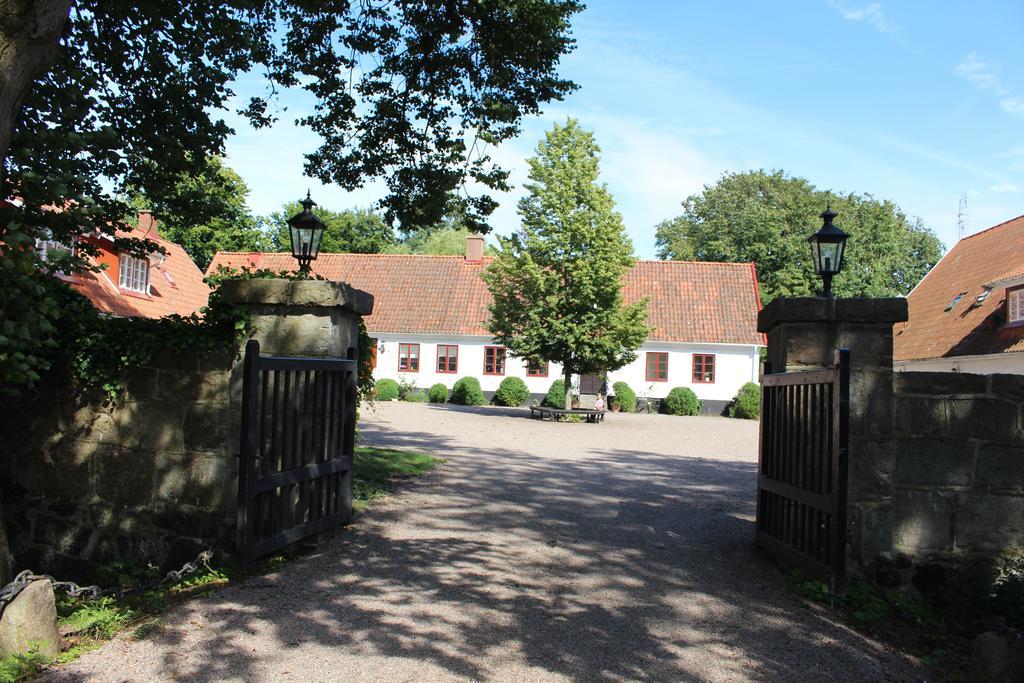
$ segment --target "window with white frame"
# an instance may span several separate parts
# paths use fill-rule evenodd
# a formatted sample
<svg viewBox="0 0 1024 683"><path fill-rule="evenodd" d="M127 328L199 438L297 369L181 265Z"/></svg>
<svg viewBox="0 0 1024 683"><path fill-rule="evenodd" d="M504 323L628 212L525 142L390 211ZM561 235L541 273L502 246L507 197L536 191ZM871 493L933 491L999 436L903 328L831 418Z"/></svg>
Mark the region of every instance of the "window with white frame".
<svg viewBox="0 0 1024 683"><path fill-rule="evenodd" d="M119 254L119 287L144 294L149 292L149 262L145 259L140 259L127 254Z"/></svg>
<svg viewBox="0 0 1024 683"><path fill-rule="evenodd" d="M1024 322L1024 287L1008 290L1006 295L1007 315L1007 324Z"/></svg>

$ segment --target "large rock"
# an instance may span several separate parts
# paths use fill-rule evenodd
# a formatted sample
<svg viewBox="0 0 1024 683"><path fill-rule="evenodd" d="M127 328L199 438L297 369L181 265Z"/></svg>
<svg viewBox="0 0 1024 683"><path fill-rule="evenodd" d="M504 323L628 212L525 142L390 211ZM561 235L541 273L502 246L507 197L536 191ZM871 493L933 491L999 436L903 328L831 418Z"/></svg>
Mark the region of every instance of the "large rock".
<svg viewBox="0 0 1024 683"><path fill-rule="evenodd" d="M50 583L46 579L33 582L20 592L12 602L8 604L0 617L0 656L5 657L14 654L23 654L33 651L52 658L60 654L60 638L57 626L57 617L54 594Z"/></svg>

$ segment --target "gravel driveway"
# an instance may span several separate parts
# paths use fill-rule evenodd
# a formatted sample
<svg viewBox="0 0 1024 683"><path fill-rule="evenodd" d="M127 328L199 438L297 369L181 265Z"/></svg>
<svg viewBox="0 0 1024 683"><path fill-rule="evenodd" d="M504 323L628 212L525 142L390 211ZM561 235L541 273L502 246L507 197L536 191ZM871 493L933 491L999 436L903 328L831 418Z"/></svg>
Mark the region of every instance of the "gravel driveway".
<svg viewBox="0 0 1024 683"><path fill-rule="evenodd" d="M837 624L819 609L805 604L786 587L786 578L752 550L757 423L736 420L611 414L604 424L559 424L529 420L524 410L389 403L364 412L361 432L364 443L419 449L447 458L446 464L370 509L347 533L277 573L231 587L178 608L157 632L138 642L125 636L48 675L53 680L297 680L631 680L921 680L916 665Z"/></svg>

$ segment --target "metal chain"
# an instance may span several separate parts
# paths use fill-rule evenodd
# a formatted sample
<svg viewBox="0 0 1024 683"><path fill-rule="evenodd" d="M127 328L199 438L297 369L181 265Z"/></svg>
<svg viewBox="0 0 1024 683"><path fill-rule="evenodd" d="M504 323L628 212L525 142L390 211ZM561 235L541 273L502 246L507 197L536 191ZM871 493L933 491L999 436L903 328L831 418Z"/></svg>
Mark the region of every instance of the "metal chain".
<svg viewBox="0 0 1024 683"><path fill-rule="evenodd" d="M12 582L0 589L0 614L11 601L32 582L38 580L48 580L54 589L64 591L71 597L77 598L85 596L91 599L96 599L108 595L120 596L146 591L169 582L176 582L203 567L212 571L209 562L213 557L212 548L200 552L194 561L188 562L179 570L171 570L161 579L154 580L140 586L125 588L120 586L104 589L96 585L82 586L70 581L58 581L51 576L46 574L38 575L29 570L24 570L17 575Z"/></svg>

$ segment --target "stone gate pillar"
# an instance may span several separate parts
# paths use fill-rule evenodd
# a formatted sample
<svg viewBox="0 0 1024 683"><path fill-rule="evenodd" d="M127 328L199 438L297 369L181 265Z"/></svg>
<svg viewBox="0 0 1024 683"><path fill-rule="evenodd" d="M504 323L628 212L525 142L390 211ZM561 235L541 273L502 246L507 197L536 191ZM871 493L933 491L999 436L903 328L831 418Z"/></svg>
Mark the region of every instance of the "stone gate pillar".
<svg viewBox="0 0 1024 683"><path fill-rule="evenodd" d="M856 571L863 561L892 550L892 479L895 457L891 436L893 417L893 324L908 320L907 300L903 298L867 299L828 299L805 297L775 299L761 311L758 318L758 331L768 334L766 372L798 371L825 367L832 363L835 348L847 348L850 352L850 394L847 555L848 571Z"/></svg>
<svg viewBox="0 0 1024 683"><path fill-rule="evenodd" d="M227 281L221 285L220 291L225 302L250 309L254 329L249 338L259 341L262 355L356 358L359 338L359 324L362 316L369 315L373 308L373 295L340 282L313 280L258 279ZM226 523L233 527L237 510L237 470L240 447L243 355L241 351L231 370L229 384L228 471L224 510Z"/></svg>
<svg viewBox="0 0 1024 683"><path fill-rule="evenodd" d="M303 280L299 281L266 279L231 281L223 283L220 290L225 301L248 308L252 313L255 330L251 338L259 341L262 353L273 355L328 357L346 358L350 349L357 347L360 317L371 314L373 306L373 296L344 283L320 280Z"/></svg>

